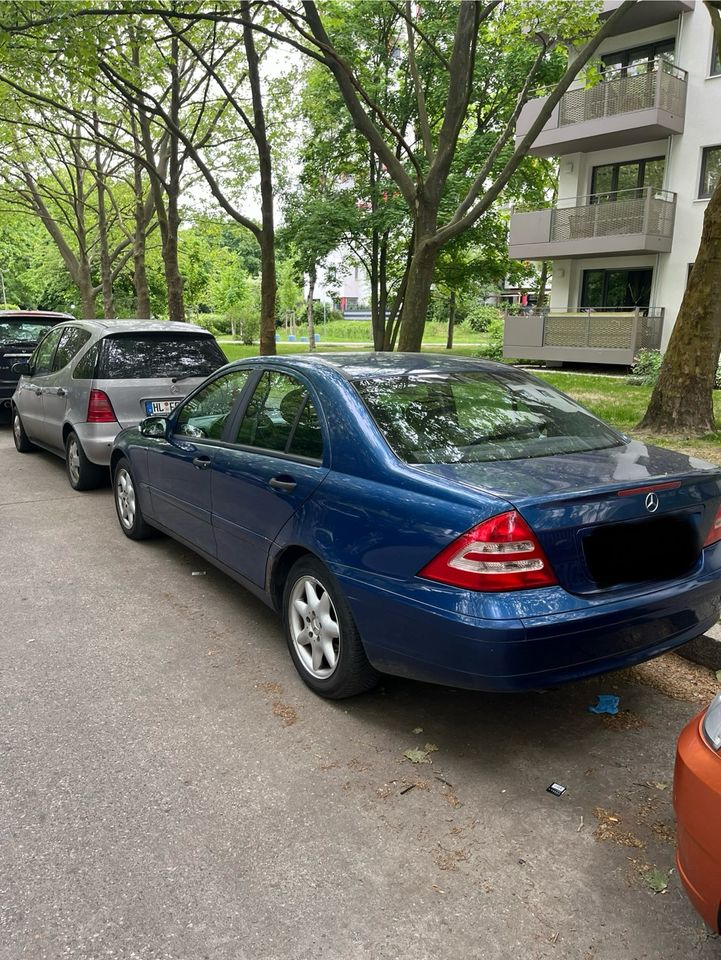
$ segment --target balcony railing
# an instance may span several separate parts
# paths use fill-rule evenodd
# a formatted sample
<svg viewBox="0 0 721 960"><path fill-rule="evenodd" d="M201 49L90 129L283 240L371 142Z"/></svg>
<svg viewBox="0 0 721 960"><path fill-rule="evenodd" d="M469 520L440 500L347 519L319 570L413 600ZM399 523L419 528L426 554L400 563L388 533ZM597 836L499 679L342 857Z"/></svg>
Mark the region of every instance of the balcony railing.
<svg viewBox="0 0 721 960"><path fill-rule="evenodd" d="M561 99L558 119L559 127L652 108L662 109L673 115L682 115L685 107L687 72L672 64L662 56L648 63L646 72L631 74L628 67L606 69L601 74L601 82L592 87L569 90Z"/></svg>
<svg viewBox="0 0 721 960"><path fill-rule="evenodd" d="M660 57L631 67L610 68L600 73L601 81L592 86L579 87L566 92L530 148L532 155L551 156L616 147L658 139L684 132L687 72ZM528 132L543 109L547 97L539 96L524 104L516 126L516 142L520 141Z"/></svg>
<svg viewBox="0 0 721 960"><path fill-rule="evenodd" d="M541 360L553 363L563 361L630 365L640 349L658 349L661 343L664 309L640 308L632 311L589 310L576 313L557 313L533 314L524 317L506 316L504 338L504 356L508 358Z"/></svg>
<svg viewBox="0 0 721 960"><path fill-rule="evenodd" d="M560 201L556 207L527 211L513 211L510 223L509 252L512 259L539 259L656 252L669 252L672 240L676 202L676 194L651 187L644 187Z"/></svg>
<svg viewBox="0 0 721 960"><path fill-rule="evenodd" d="M646 234L671 238L673 229L676 194L648 187L617 191L610 194L597 194L582 198L575 206L559 206L552 208L550 237L551 241L575 240L600 237Z"/></svg>

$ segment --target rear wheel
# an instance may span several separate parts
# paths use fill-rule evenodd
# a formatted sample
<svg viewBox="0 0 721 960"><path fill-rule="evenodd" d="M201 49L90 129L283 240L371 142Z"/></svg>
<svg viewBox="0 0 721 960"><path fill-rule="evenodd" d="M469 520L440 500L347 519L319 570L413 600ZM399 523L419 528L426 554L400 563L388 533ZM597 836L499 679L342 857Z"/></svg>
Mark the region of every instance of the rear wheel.
<svg viewBox="0 0 721 960"><path fill-rule="evenodd" d="M134 481L128 460L124 458L119 460L114 470L113 481L114 500L117 514L122 530L128 538L135 540L147 539L155 534L155 530L145 521L138 500Z"/></svg>
<svg viewBox="0 0 721 960"><path fill-rule="evenodd" d="M302 679L314 692L331 699L339 699L355 695L370 689L378 683L378 674L368 661L346 600L329 571L316 558L306 557L296 562L291 569L284 590L283 608L286 637L292 659Z"/></svg>
<svg viewBox="0 0 721 960"><path fill-rule="evenodd" d="M65 443L66 459L66 471L70 485L74 489L80 491L93 489L103 484L105 469L89 461L76 434L71 431L68 435Z"/></svg>
<svg viewBox="0 0 721 960"><path fill-rule="evenodd" d="M17 451L21 453L26 453L34 451L37 449L27 436L21 419L17 409L13 408L12 415L12 426L14 443Z"/></svg>

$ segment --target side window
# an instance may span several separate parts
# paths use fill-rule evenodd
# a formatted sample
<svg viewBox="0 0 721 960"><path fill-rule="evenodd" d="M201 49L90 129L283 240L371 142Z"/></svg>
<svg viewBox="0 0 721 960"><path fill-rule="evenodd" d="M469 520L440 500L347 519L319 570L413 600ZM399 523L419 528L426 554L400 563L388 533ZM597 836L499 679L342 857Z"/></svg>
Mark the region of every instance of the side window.
<svg viewBox="0 0 721 960"><path fill-rule="evenodd" d="M97 343L88 349L86 353L79 360L75 367L72 375L73 379L85 380L94 379L99 352L99 344Z"/></svg>
<svg viewBox="0 0 721 960"><path fill-rule="evenodd" d="M175 426L175 433L194 438L220 439L226 422L249 377L250 370L236 370L216 379L183 405L178 415Z"/></svg>
<svg viewBox="0 0 721 960"><path fill-rule="evenodd" d="M321 460L323 453L322 434L317 413L305 387L292 377L286 374L267 371L261 377L240 425L236 440L239 444Z"/></svg>
<svg viewBox="0 0 721 960"><path fill-rule="evenodd" d="M50 331L38 346L33 357L31 362L33 370L33 375L41 375L50 373L53 354L63 331L60 329L55 329Z"/></svg>
<svg viewBox="0 0 721 960"><path fill-rule="evenodd" d="M86 342L90 339L91 335L89 331L79 327L69 327L64 330L54 357L52 368L53 373L65 367L76 355Z"/></svg>
<svg viewBox="0 0 721 960"><path fill-rule="evenodd" d="M702 166L698 197L702 199L705 198L710 198L714 191L717 184L721 178L721 146L704 147L702 154Z"/></svg>

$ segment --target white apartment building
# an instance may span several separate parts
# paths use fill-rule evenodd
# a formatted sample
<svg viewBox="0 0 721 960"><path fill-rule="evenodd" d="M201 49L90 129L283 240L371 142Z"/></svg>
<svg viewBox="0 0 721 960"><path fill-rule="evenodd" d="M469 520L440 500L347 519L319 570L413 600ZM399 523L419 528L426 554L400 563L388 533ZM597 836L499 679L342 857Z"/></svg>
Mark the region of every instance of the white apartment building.
<svg viewBox="0 0 721 960"><path fill-rule="evenodd" d="M598 50L603 66L601 83L587 88L580 80L561 100L530 152L559 158L558 201L552 209L516 212L511 215L509 246L514 260L552 260L552 291L548 316L508 318L505 347L506 356L561 361L628 364L640 347L665 348L677 316L691 266L697 252L707 200L721 174L721 65L714 46L710 17L701 0L640 0ZM536 117L545 98L529 101L518 120L517 138L522 137ZM606 0L601 16L609 16L621 0Z"/></svg>

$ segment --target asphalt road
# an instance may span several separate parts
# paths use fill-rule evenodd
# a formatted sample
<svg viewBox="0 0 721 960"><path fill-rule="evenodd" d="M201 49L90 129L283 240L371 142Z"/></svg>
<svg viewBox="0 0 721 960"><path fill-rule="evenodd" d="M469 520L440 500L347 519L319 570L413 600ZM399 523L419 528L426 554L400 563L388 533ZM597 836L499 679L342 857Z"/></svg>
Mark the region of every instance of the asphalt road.
<svg viewBox="0 0 721 960"><path fill-rule="evenodd" d="M612 676L542 694L494 697L390 679L374 694L336 705L314 697L295 676L276 617L227 578L167 538L139 545L126 540L116 523L109 489L79 495L68 487L61 461L43 453L18 456L5 426L0 429L0 545L3 567L0 622L0 959L97 960L366 960L448 958L467 960L664 960L719 957L719 947L689 906L673 872L666 893L653 894L641 872L652 866L665 873L673 867L671 781L675 735L697 708ZM586 710L598 692L617 692L629 722L612 727ZM433 743L432 764L411 765L403 753ZM568 787L560 799L545 791L553 780ZM611 814L599 836L599 807Z"/></svg>

